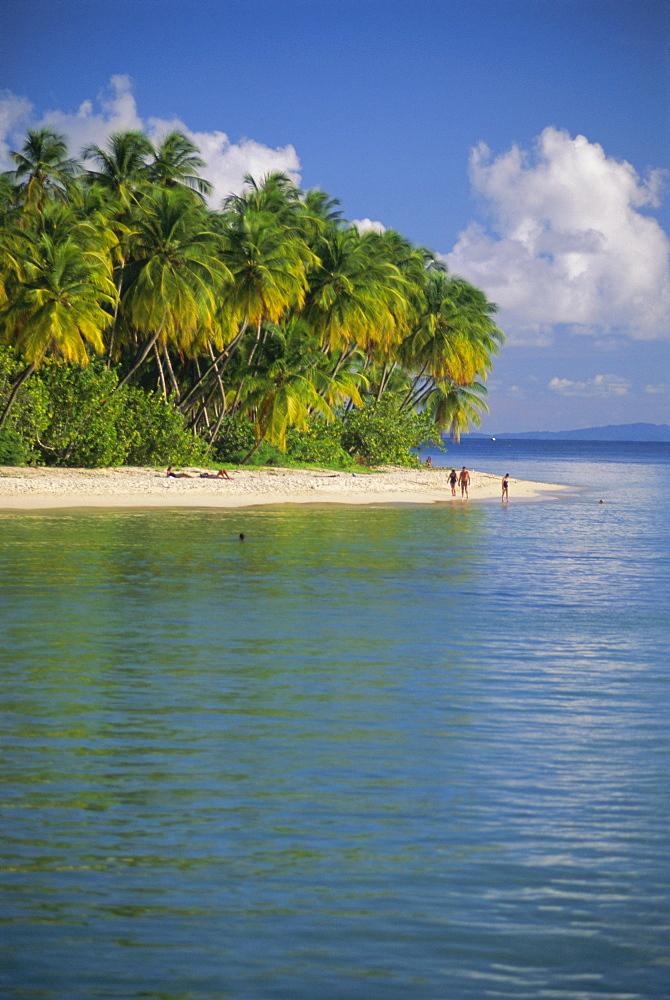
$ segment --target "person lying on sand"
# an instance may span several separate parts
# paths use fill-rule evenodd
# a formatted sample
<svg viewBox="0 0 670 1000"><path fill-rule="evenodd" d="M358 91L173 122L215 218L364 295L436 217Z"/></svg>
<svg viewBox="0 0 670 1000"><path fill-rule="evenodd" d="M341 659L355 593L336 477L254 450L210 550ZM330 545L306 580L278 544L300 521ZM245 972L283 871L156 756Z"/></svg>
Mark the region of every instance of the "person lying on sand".
<svg viewBox="0 0 670 1000"><path fill-rule="evenodd" d="M167 468L166 476L169 478L193 478L190 474L183 472L174 472L172 466Z"/></svg>
<svg viewBox="0 0 670 1000"><path fill-rule="evenodd" d="M225 469L220 469L216 474L207 472L200 474L200 478L213 479L217 479L222 478L228 480L232 480L232 478Z"/></svg>

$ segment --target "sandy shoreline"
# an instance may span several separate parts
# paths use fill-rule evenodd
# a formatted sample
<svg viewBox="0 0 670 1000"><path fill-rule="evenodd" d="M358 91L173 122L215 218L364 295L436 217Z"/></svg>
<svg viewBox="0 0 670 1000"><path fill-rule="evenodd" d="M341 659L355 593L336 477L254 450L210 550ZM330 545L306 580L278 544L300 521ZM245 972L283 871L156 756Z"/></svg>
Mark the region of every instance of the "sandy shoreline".
<svg viewBox="0 0 670 1000"><path fill-rule="evenodd" d="M231 480L199 478L200 469L184 469L194 478L186 479L167 478L164 470L150 468L72 469L0 467L0 510L20 510L85 507L129 508L156 507L231 508L258 505L300 503L364 504L462 502L459 489L454 499L448 484L449 468L409 469L386 467L373 474L277 468L247 469L230 472ZM493 500L501 497L501 476L471 469L470 500ZM545 498L569 487L510 479L510 501Z"/></svg>

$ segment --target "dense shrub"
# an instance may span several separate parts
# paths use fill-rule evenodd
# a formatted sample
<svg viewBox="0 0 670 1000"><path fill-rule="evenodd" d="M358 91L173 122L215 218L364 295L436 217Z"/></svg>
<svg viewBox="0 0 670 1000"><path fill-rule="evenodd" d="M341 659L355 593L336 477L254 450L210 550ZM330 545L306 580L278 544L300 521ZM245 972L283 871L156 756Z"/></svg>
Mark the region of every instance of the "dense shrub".
<svg viewBox="0 0 670 1000"><path fill-rule="evenodd" d="M121 426L125 403L122 393L114 393L117 385L117 374L98 361L84 368L68 364L46 363L33 378L32 392L37 395L41 384L46 394L47 419L37 442L44 464L93 468L124 464L127 452L127 442Z"/></svg>
<svg viewBox="0 0 670 1000"><path fill-rule="evenodd" d="M16 466L24 464L27 460L27 452L21 435L14 430L5 428L0 431L0 465L9 466Z"/></svg>
<svg viewBox="0 0 670 1000"><path fill-rule="evenodd" d="M253 423L246 418L238 415L231 415L223 418L213 450L213 455L217 461L235 464L240 464L253 447L256 442Z"/></svg>
<svg viewBox="0 0 670 1000"><path fill-rule="evenodd" d="M160 395L126 387L118 390L118 374L98 360L85 367L47 361L22 387L11 415L10 427L5 429L3 440L9 442L1 452L13 456L13 465L32 460L48 465L73 466L93 468L125 464L138 465L199 464L207 459L204 442L186 429L184 419L180 412ZM0 399L7 394L19 369L6 352L0 352Z"/></svg>
<svg viewBox="0 0 670 1000"><path fill-rule="evenodd" d="M146 392L136 388L123 389L124 411L119 423L126 440L125 464L138 466L149 465L198 465L207 461L207 452L204 442L187 429L182 414L160 394Z"/></svg>
<svg viewBox="0 0 670 1000"><path fill-rule="evenodd" d="M352 458L342 446L343 425L341 418L328 423L323 418L314 418L308 431L302 432L292 429L287 433L287 454L292 460L307 464L314 464L332 467L345 468L355 464Z"/></svg>
<svg viewBox="0 0 670 1000"><path fill-rule="evenodd" d="M224 417L210 458L205 443L186 428L181 412L160 394L132 386L118 390L118 374L98 359L85 368L47 360L22 387L0 439L0 464L21 464L30 460L52 465L95 467L121 465L178 465L203 464L212 458L221 463L240 464L248 459L254 465L308 464L344 468L360 462L369 466L391 464L416 466L421 463L411 451L426 442L440 443L439 431L427 416L398 412L398 400L386 395L380 403L370 400L364 408L341 413L330 424L320 417L314 417L307 431L288 430L286 454L267 442L257 445L253 422L240 415ZM21 366L12 351L0 347L0 405L7 397Z"/></svg>
<svg viewBox="0 0 670 1000"><path fill-rule="evenodd" d="M398 413L398 402L392 397L384 397L378 404L370 400L364 409L350 411L346 416L341 443L348 453L364 463L371 466L391 464L406 466L417 466L421 464L418 458L409 450L428 442L440 443L439 429L427 415L408 412Z"/></svg>

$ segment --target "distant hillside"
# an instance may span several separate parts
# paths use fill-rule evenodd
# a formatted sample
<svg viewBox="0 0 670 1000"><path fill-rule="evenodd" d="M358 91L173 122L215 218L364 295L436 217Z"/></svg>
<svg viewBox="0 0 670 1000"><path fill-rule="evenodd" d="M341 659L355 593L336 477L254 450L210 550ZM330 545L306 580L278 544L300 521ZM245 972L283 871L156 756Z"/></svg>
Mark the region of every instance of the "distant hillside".
<svg viewBox="0 0 670 1000"><path fill-rule="evenodd" d="M634 424L614 425L553 432L546 431L515 433L502 433L494 435L497 439L536 440L577 440L600 441L633 441L670 442L670 425L665 424L661 425L648 423L632 423ZM473 434L469 437L492 437L493 435Z"/></svg>

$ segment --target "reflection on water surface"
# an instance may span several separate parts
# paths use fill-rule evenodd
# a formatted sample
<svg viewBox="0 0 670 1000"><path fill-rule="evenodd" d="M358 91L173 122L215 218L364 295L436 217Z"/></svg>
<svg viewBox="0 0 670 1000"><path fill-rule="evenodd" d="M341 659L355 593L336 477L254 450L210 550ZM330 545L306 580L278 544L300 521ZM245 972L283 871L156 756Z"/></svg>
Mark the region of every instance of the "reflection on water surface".
<svg viewBox="0 0 670 1000"><path fill-rule="evenodd" d="M567 998L661 997L670 956L667 945L668 892L667 692L661 611L649 598L650 584L666 585L668 568L643 551L634 566L625 554L630 528L620 517L606 543L586 504L546 503L513 507L296 508L234 511L91 512L0 516L3 730L1 866L3 898L1 993L10 998L311 998L370 1000L548 996Z"/></svg>

